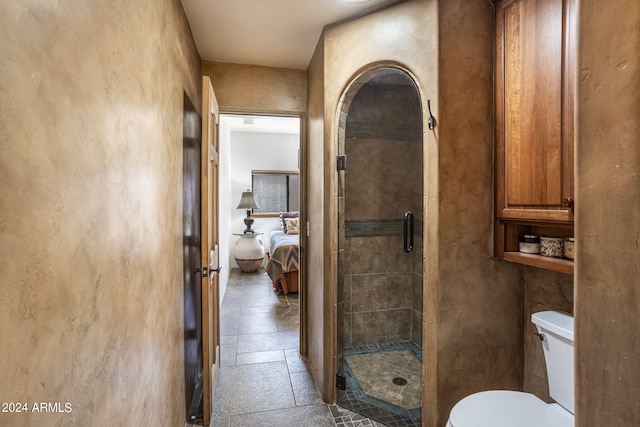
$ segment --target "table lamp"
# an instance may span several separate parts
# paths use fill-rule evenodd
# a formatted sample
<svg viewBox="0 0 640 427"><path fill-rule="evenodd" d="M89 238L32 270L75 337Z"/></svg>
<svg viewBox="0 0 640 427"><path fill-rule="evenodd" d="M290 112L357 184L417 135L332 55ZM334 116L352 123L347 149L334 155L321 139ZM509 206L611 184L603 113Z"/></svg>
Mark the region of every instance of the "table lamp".
<svg viewBox="0 0 640 427"><path fill-rule="evenodd" d="M254 199L253 194L250 190L246 190L248 191L243 192L239 203L236 209L246 209L247 215L244 219L244 222L247 227L244 231L245 234L250 233L254 233L254 231L251 227L254 221L254 220L251 216L251 210L258 207Z"/></svg>

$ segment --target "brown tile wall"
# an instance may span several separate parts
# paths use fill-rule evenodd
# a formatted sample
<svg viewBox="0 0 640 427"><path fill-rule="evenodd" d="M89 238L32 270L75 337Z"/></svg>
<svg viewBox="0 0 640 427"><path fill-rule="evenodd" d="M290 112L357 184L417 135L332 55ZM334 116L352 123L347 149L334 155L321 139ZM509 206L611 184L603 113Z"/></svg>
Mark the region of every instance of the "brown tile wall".
<svg viewBox="0 0 640 427"><path fill-rule="evenodd" d="M1 401L70 403L71 413L0 413L0 426L60 425L68 426L183 425L185 420L183 345L182 177L183 92L200 108L200 62L180 0L49 2L18 0L0 4L0 59L0 111L0 219L0 288L0 391Z"/></svg>
<svg viewBox="0 0 640 427"><path fill-rule="evenodd" d="M421 217L422 207L422 185L421 144L416 141L409 141L351 138L347 138L346 151L348 167L345 178L345 217L347 221L370 220L402 220L406 211L411 210L417 218Z"/></svg>
<svg viewBox="0 0 640 427"><path fill-rule="evenodd" d="M340 341L346 346L390 342L402 340L410 340L421 335L421 324L414 314L414 295L418 293L413 288L417 286L421 288L421 275L412 271L412 254L406 254L402 249L402 236L374 236L372 237L348 237L344 256L347 260L343 278L343 287L344 309L345 339ZM397 255L390 254L391 248L398 248Z"/></svg>
<svg viewBox="0 0 640 427"><path fill-rule="evenodd" d="M422 159L420 103L415 86L386 83L389 76L398 76L400 72L387 70L367 84L358 83L351 88L340 114L341 120L339 152L347 155L347 170L340 173L339 187L345 194L339 200L341 222L357 222L362 230L362 236L347 235L341 260L347 264L340 267L339 286L345 287L338 295L348 295L348 301L339 301L346 335L338 341L348 346L416 339L421 342L421 313L414 310L413 296L421 293L413 291L414 286L421 286L421 280L413 277L422 275L422 258L404 252L402 234L402 220L407 210L413 211L418 224L422 217ZM414 246L421 249L421 239L416 239ZM410 84L410 78L404 75L400 79ZM386 229L395 235L379 235ZM370 78L367 74L360 79ZM362 226L363 221L370 225Z"/></svg>

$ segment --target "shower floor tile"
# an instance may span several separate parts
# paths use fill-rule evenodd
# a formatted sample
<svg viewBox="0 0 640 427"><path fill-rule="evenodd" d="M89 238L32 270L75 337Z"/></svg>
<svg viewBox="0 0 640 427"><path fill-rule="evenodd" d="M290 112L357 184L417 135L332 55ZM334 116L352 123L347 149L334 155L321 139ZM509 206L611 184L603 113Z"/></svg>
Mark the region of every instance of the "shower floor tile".
<svg viewBox="0 0 640 427"><path fill-rule="evenodd" d="M347 381L347 389L342 395L338 404L389 425L398 426L417 426L421 424L421 349L412 342L403 342L352 347L344 350L344 368Z"/></svg>
<svg viewBox="0 0 640 427"><path fill-rule="evenodd" d="M388 351L359 354L345 355L345 361L364 394L407 410L419 409L421 402L421 380L420 376L421 364L412 352L405 350L392 350ZM405 381L396 381L401 384L394 383L394 379L401 379Z"/></svg>

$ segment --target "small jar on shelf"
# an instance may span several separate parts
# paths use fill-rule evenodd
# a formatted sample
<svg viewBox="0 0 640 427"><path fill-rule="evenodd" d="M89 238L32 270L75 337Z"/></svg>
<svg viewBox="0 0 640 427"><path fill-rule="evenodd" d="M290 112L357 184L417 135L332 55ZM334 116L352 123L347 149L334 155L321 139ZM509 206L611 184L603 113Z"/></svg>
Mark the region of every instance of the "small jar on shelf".
<svg viewBox="0 0 640 427"><path fill-rule="evenodd" d="M540 255L548 257L560 258L564 258L564 249L563 238L557 237L540 237Z"/></svg>
<svg viewBox="0 0 640 427"><path fill-rule="evenodd" d="M533 254L540 254L540 237L536 235L529 234L519 235L519 252Z"/></svg>
<svg viewBox="0 0 640 427"><path fill-rule="evenodd" d="M575 238L571 237L568 237L564 239L564 254L565 258L572 260L574 260L574 254Z"/></svg>

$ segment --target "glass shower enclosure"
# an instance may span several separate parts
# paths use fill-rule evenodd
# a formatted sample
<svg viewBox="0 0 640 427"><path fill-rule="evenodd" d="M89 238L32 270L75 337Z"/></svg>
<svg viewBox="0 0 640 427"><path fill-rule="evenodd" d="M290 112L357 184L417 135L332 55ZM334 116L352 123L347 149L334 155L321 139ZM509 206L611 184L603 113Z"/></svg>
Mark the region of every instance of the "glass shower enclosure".
<svg viewBox="0 0 640 427"><path fill-rule="evenodd" d="M422 291L423 261L422 251L423 191L423 115L419 92L413 78L401 68L381 67L362 74L349 86L341 104L338 149L339 158L338 233L338 404L387 425L421 426Z"/></svg>

